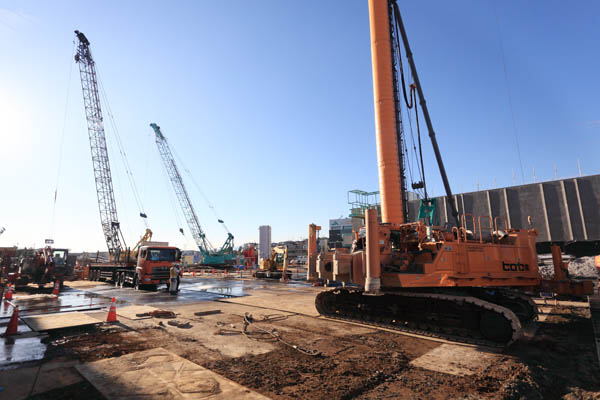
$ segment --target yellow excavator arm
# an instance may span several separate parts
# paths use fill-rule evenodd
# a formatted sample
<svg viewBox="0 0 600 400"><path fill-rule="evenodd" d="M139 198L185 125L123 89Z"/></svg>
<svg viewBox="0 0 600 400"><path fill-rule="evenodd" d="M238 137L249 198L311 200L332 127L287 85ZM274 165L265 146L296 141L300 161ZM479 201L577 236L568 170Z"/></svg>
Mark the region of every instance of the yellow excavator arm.
<svg viewBox="0 0 600 400"><path fill-rule="evenodd" d="M262 259L260 263L260 269L273 271L278 270L287 270L288 264L288 246L277 246L272 248L271 254L268 259Z"/></svg>
<svg viewBox="0 0 600 400"><path fill-rule="evenodd" d="M130 258L137 259L137 256L140 248L143 243L151 240L152 238L153 233L148 227L145 232L140 238L132 250L129 256ZM122 252L119 257L119 261L123 262L127 261L128 256L128 252Z"/></svg>

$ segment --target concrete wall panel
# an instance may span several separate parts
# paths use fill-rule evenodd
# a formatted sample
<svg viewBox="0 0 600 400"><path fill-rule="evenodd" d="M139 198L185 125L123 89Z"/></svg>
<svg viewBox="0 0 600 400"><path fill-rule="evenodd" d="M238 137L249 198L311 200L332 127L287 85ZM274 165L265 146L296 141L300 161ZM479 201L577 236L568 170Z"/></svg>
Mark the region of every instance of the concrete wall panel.
<svg viewBox="0 0 600 400"><path fill-rule="evenodd" d="M600 175L590 176L577 178L577 180L584 218L587 232L588 240L600 240Z"/></svg>
<svg viewBox="0 0 600 400"><path fill-rule="evenodd" d="M574 179L563 180L567 201L568 211L570 216L571 226L573 233L573 240L580 241L585 240L585 237L583 227L583 223L578 201L577 191L575 187L576 184Z"/></svg>
<svg viewBox="0 0 600 400"><path fill-rule="evenodd" d="M586 232L588 241L600 241L600 174L572 179L562 180L564 187L564 196L561 181L552 181L505 188L507 196L511 227L524 229L529 228L528 217L530 215L532 224L539 231L538 242L555 241L567 242L571 240L571 232L575 241L584 241ZM455 195L457 208L460 214L468 213L478 216L489 215L490 206L493 218L499 216L507 218L504 189L489 190L489 206L486 191L467 193ZM435 224L442 225L447 221L445 217L443 204L445 197L439 197ZM408 208L415 211L410 213L411 221L415 221L418 210L418 201L412 201ZM450 207L448 206L448 217L452 221ZM580 209L583 213L584 226ZM542 190L545 195L542 199Z"/></svg>
<svg viewBox="0 0 600 400"><path fill-rule="evenodd" d="M564 202L564 198L560 181L554 181L541 184L543 188L550 232L552 238L566 238L570 239L569 222L567 218L567 212Z"/></svg>

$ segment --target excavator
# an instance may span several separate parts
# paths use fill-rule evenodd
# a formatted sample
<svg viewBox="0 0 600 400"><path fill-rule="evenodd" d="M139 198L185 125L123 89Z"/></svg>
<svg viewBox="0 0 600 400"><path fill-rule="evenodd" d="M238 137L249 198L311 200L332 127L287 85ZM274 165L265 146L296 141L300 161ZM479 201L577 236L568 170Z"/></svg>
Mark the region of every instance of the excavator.
<svg viewBox="0 0 600 400"><path fill-rule="evenodd" d="M17 251L17 248L8 248L13 250L4 252L5 257L0 257L0 265L2 267L2 277L6 279L17 287L22 286L26 286L30 283L37 284L40 289L47 283L59 282L61 289L65 278L71 274L72 268L67 264L68 254L68 249L51 248L50 245L40 249L25 249ZM3 258L7 259L3 266ZM4 253L0 249L0 256Z"/></svg>
<svg viewBox="0 0 600 400"><path fill-rule="evenodd" d="M381 216L375 208L366 209L364 236L358 233L350 251L334 250L317 255L314 243L309 243L309 280L318 276L342 282L344 286L318 293L315 302L318 312L327 317L364 323L462 342L499 347L508 346L522 335L522 326L536 318L537 309L531 295L542 292L575 295L592 294L593 282L570 280L558 246L553 248L555 274L552 280L543 280L538 272L536 245L537 229L509 229L502 217L459 215L454 201L399 8L396 0L368 0L369 7L377 153L381 207ZM404 166L406 161L401 106L402 94L407 107L419 105L427 128L454 222L441 226L433 226L430 218L424 218L416 222L407 222L407 193ZM413 83L409 86L405 82L402 60L408 62ZM312 223L309 227L309 239L314 239L318 227ZM413 183L413 188L425 188L424 173L423 181ZM412 101L408 101L405 87L410 87Z"/></svg>
<svg viewBox="0 0 600 400"><path fill-rule="evenodd" d="M259 268L255 273L255 277L260 279L262 278L279 279L283 282L288 281L291 277L291 272L288 271L288 246L276 246L272 248L270 257L261 259Z"/></svg>

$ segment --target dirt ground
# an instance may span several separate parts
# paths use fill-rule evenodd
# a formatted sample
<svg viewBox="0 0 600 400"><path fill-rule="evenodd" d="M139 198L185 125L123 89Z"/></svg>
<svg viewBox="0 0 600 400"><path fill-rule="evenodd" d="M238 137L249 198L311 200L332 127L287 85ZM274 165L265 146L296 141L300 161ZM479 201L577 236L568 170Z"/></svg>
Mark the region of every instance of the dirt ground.
<svg viewBox="0 0 600 400"><path fill-rule="evenodd" d="M412 367L407 363L438 344L386 332L349 337L342 343L335 339L319 343L324 355L318 358L299 356L296 351L285 347L275 353L214 362L204 365L231 379L274 398L288 399L295 398L367 399L396 398L425 399L466 398L517 399L600 398L600 377L592 330L587 309L556 307L546 321L541 324L535 339L513 345L499 361L473 376L459 377Z"/></svg>
<svg viewBox="0 0 600 400"><path fill-rule="evenodd" d="M133 330L119 325L89 329L57 332L48 338L47 360L55 358L73 358L83 362L92 361L157 347L163 347L273 399L393 399L397 398L426 399L462 398L473 399L575 399L600 398L600 373L588 309L555 306L545 321L540 323L536 336L529 341L516 343L482 371L470 376L456 376L412 367L410 361L437 347L440 343L384 331L377 331L340 337L330 327L333 322L307 317L303 319L281 318L250 325L246 334L254 340L272 342L276 350L261 354L250 354L233 358L221 356L186 334L186 330L162 327L157 319L153 326ZM85 398L90 400L103 397L86 383L44 393L33 398L41 399ZM205 334L210 335L227 335L233 340L243 337L241 316L229 316L238 322ZM287 343L319 351L319 356L306 355L260 331L259 327L267 330L276 329Z"/></svg>

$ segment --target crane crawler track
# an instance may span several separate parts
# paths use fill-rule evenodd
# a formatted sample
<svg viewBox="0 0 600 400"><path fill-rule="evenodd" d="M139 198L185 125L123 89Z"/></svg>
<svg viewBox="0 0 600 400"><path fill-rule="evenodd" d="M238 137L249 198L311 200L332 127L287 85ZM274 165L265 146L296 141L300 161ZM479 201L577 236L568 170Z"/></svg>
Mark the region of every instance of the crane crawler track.
<svg viewBox="0 0 600 400"><path fill-rule="evenodd" d="M317 310L320 314L329 318L360 323L405 332L463 343L498 348L506 347L519 338L521 334L521 324L518 317L508 308L470 296L456 295L441 293L413 292L386 292L381 295L365 295L362 289L349 289L345 288L326 291L317 295L315 302Z"/></svg>
<svg viewBox="0 0 600 400"><path fill-rule="evenodd" d="M519 313L515 312L518 315L521 322L526 322L533 321L537 320L539 310L537 305L530 296L518 290L506 288L501 289L501 291L505 296L509 298L516 303L523 309L525 310L526 315L524 316L520 315Z"/></svg>

